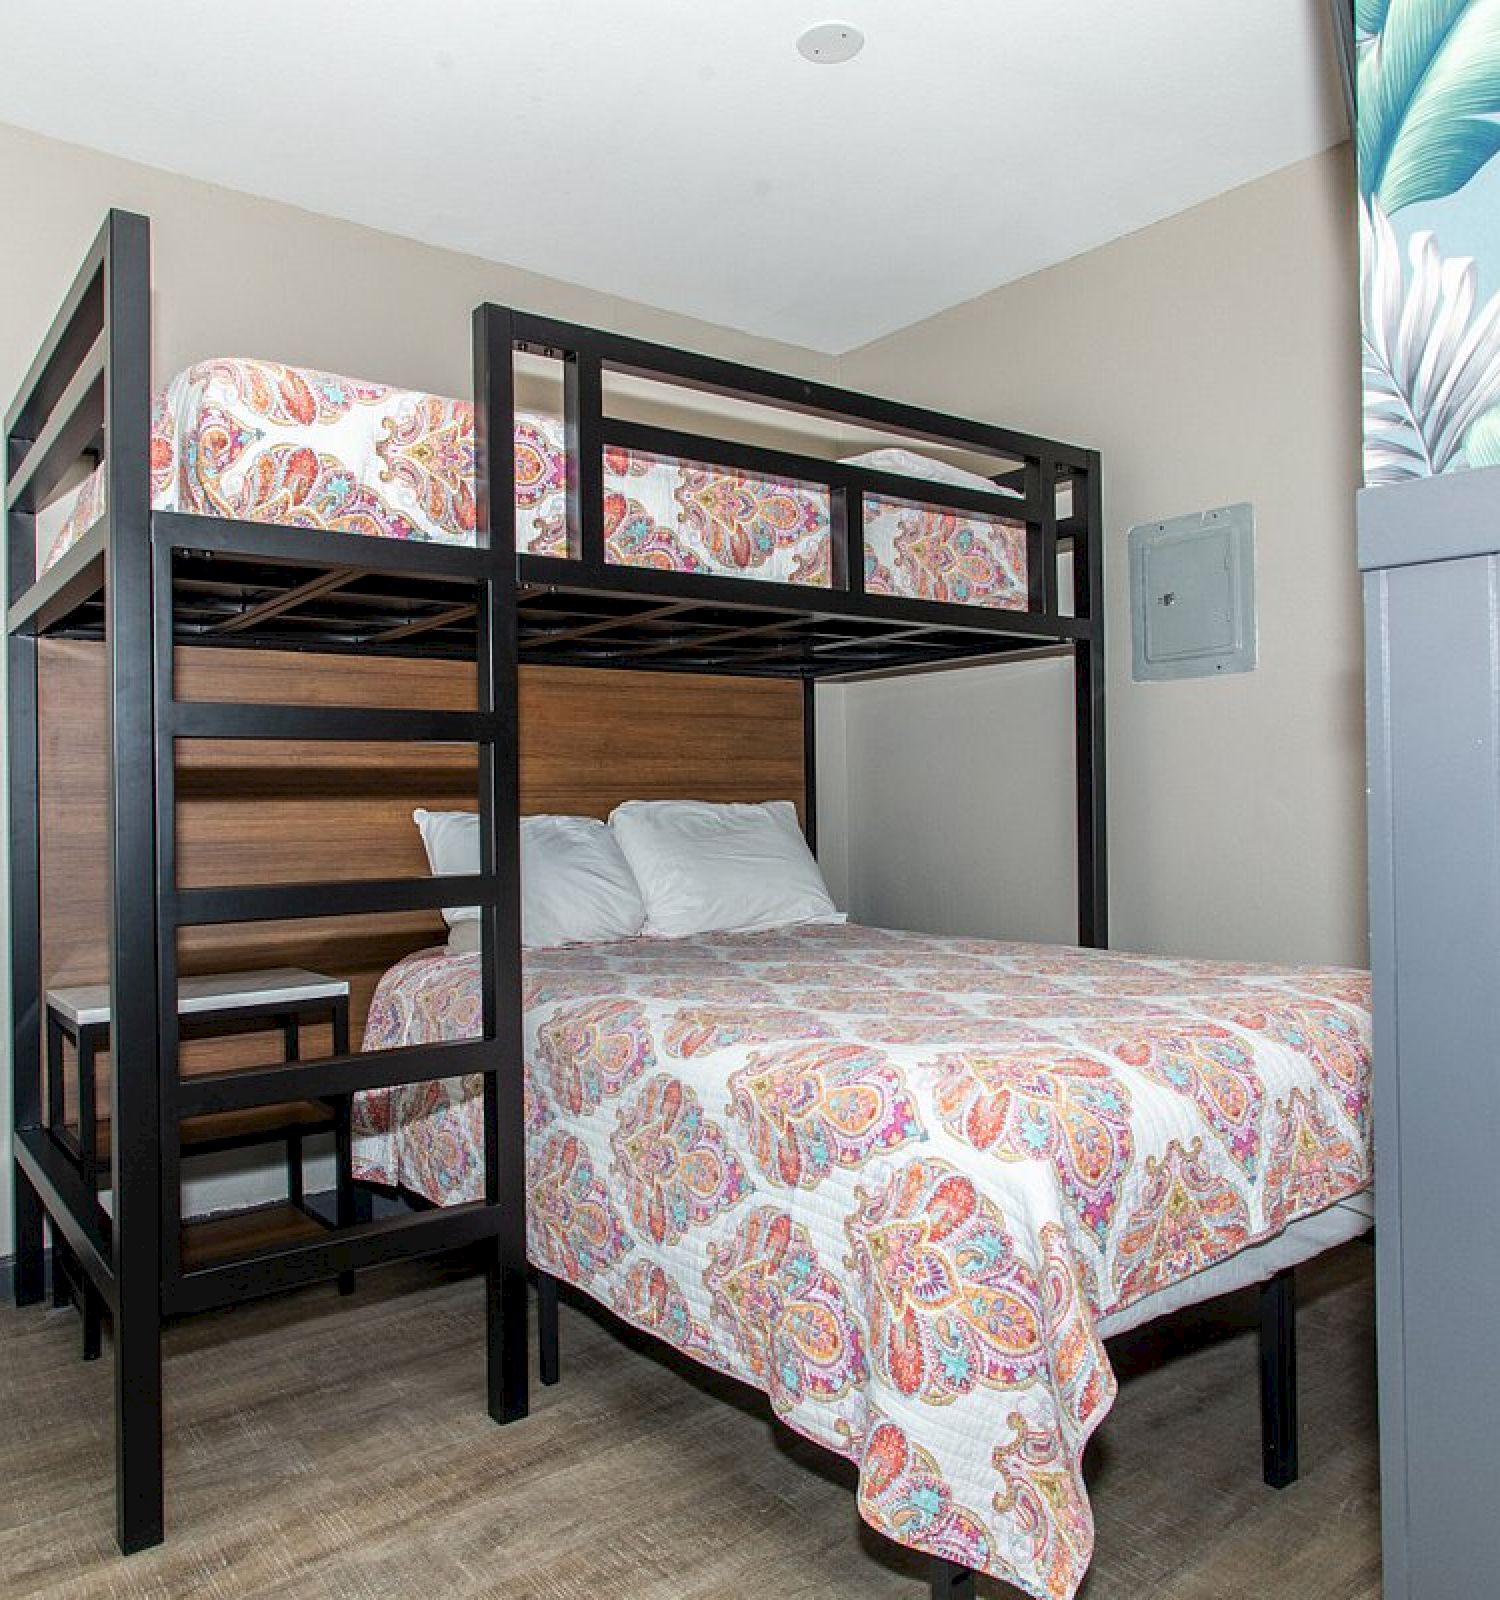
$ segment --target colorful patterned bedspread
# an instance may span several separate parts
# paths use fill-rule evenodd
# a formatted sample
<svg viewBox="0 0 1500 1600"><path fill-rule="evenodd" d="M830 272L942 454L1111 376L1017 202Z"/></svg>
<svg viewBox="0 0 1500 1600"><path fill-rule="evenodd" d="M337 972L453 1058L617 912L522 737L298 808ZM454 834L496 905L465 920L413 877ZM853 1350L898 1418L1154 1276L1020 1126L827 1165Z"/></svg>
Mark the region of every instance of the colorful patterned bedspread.
<svg viewBox="0 0 1500 1600"><path fill-rule="evenodd" d="M475 537L474 438L472 404L258 360L230 358L201 362L175 378L154 406L151 497L155 508L375 536L449 543L472 543ZM603 462L607 560L617 564L746 577L827 588L831 580L830 500L825 488L780 478L758 478L727 468L610 448ZM1014 609L1027 608L1026 525L1010 517L951 513L920 503L921 483L913 479L913 500L870 497L866 504L866 581L871 592ZM564 514L566 462L560 419L518 413L515 434L519 549L532 554L567 555ZM41 565L49 568L104 511L104 478L97 472L83 487Z"/></svg>
<svg viewBox="0 0 1500 1600"><path fill-rule="evenodd" d="M525 980L531 1255L535 1262L698 1360L759 1386L788 1424L859 1464L861 1514L890 1538L986 1571L1046 1600L1072 1596L1090 1560L1094 1531L1079 1460L1116 1387L1094 1320L1217 1262L1360 1189L1371 1179L1368 978L1354 971L1274 969L820 925L774 932L531 953ZM357 1172L445 1203L478 1196L483 1174L475 1079L373 1092L356 1104ZM366 1049L477 1034L480 962L430 950L406 959L384 977L367 1022Z"/></svg>

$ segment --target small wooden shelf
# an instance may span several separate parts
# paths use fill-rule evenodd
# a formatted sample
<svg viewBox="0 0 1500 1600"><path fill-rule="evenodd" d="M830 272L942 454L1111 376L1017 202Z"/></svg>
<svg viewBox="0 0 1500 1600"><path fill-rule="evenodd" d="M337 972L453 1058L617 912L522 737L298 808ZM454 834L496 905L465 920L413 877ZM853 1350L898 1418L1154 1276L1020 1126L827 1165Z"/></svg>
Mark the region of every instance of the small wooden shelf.
<svg viewBox="0 0 1500 1600"><path fill-rule="evenodd" d="M288 1245L307 1243L324 1237L329 1230L306 1212L284 1202L185 1223L181 1231L181 1253L184 1270L191 1271Z"/></svg>
<svg viewBox="0 0 1500 1600"><path fill-rule="evenodd" d="M332 1108L310 1101L289 1101L237 1111L208 1114L187 1118L180 1125L181 1148L185 1154L197 1153L208 1147L226 1148L264 1141L270 1143L290 1132L334 1131L338 1119ZM97 1148L102 1180L107 1182L112 1145L110 1120L102 1118L96 1125Z"/></svg>

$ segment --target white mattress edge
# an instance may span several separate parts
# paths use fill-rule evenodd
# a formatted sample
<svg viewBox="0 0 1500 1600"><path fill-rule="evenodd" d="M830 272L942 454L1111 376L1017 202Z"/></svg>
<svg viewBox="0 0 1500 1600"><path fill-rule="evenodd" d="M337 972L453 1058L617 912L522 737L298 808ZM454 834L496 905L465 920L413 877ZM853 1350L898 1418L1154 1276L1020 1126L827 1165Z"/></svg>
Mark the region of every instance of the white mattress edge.
<svg viewBox="0 0 1500 1600"><path fill-rule="evenodd" d="M1111 1338L1169 1313L1262 1283L1288 1267L1296 1266L1368 1232L1374 1221L1374 1190L1368 1187L1312 1215L1298 1219L1276 1235L1139 1300L1128 1307L1100 1318L1095 1326L1102 1338Z"/></svg>

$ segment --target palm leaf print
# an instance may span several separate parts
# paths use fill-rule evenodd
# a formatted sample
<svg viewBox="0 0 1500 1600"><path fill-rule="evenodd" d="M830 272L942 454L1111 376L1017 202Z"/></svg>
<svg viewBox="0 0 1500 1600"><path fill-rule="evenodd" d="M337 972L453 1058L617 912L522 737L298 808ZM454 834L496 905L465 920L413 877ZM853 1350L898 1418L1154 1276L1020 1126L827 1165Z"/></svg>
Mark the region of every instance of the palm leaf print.
<svg viewBox="0 0 1500 1600"><path fill-rule="evenodd" d="M1465 436L1464 447L1465 460L1470 467L1479 468L1500 466L1500 408L1491 408L1473 425Z"/></svg>
<svg viewBox="0 0 1500 1600"><path fill-rule="evenodd" d="M1358 150L1361 191L1390 214L1407 205L1448 195L1463 187L1500 148L1500 123L1492 120L1500 110L1500 0L1360 0L1357 17L1364 25L1379 23L1372 42L1362 53L1358 70L1359 131Z"/></svg>
<svg viewBox="0 0 1500 1600"><path fill-rule="evenodd" d="M1500 294L1475 313L1477 274L1472 258L1443 259L1431 232L1414 233L1408 245L1410 277L1404 272L1399 240L1378 201L1361 208L1365 457L1367 484L1386 484L1440 473L1468 463L1463 453L1467 433L1500 401Z"/></svg>
<svg viewBox="0 0 1500 1600"><path fill-rule="evenodd" d="M1390 5L1390 0L1355 0L1355 28L1357 37L1364 39L1378 34L1384 26L1385 18Z"/></svg>

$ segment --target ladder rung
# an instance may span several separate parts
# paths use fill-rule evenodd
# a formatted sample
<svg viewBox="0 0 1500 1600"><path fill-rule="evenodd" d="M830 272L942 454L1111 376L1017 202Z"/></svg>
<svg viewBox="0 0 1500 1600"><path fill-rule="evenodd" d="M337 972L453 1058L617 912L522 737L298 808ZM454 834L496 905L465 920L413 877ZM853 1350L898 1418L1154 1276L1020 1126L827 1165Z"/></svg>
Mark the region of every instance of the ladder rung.
<svg viewBox="0 0 1500 1600"><path fill-rule="evenodd" d="M177 1093L178 1110L184 1117L242 1110L289 1100L333 1098L366 1090L497 1070L498 1059L496 1041L481 1038L414 1045L255 1068L245 1068L181 1078Z"/></svg>
<svg viewBox="0 0 1500 1600"><path fill-rule="evenodd" d="M103 589L110 517L107 511L54 565L36 579L10 609L7 620L10 634L41 634Z"/></svg>
<svg viewBox="0 0 1500 1600"><path fill-rule="evenodd" d="M303 740L482 743L495 740L498 719L492 714L467 711L213 702L176 702L169 720L173 737L261 740Z"/></svg>
<svg viewBox="0 0 1500 1600"><path fill-rule="evenodd" d="M444 907L497 904L501 896L497 877L481 874L422 878L372 879L260 885L235 885L180 889L169 899L169 917L178 927L261 921L428 910Z"/></svg>

